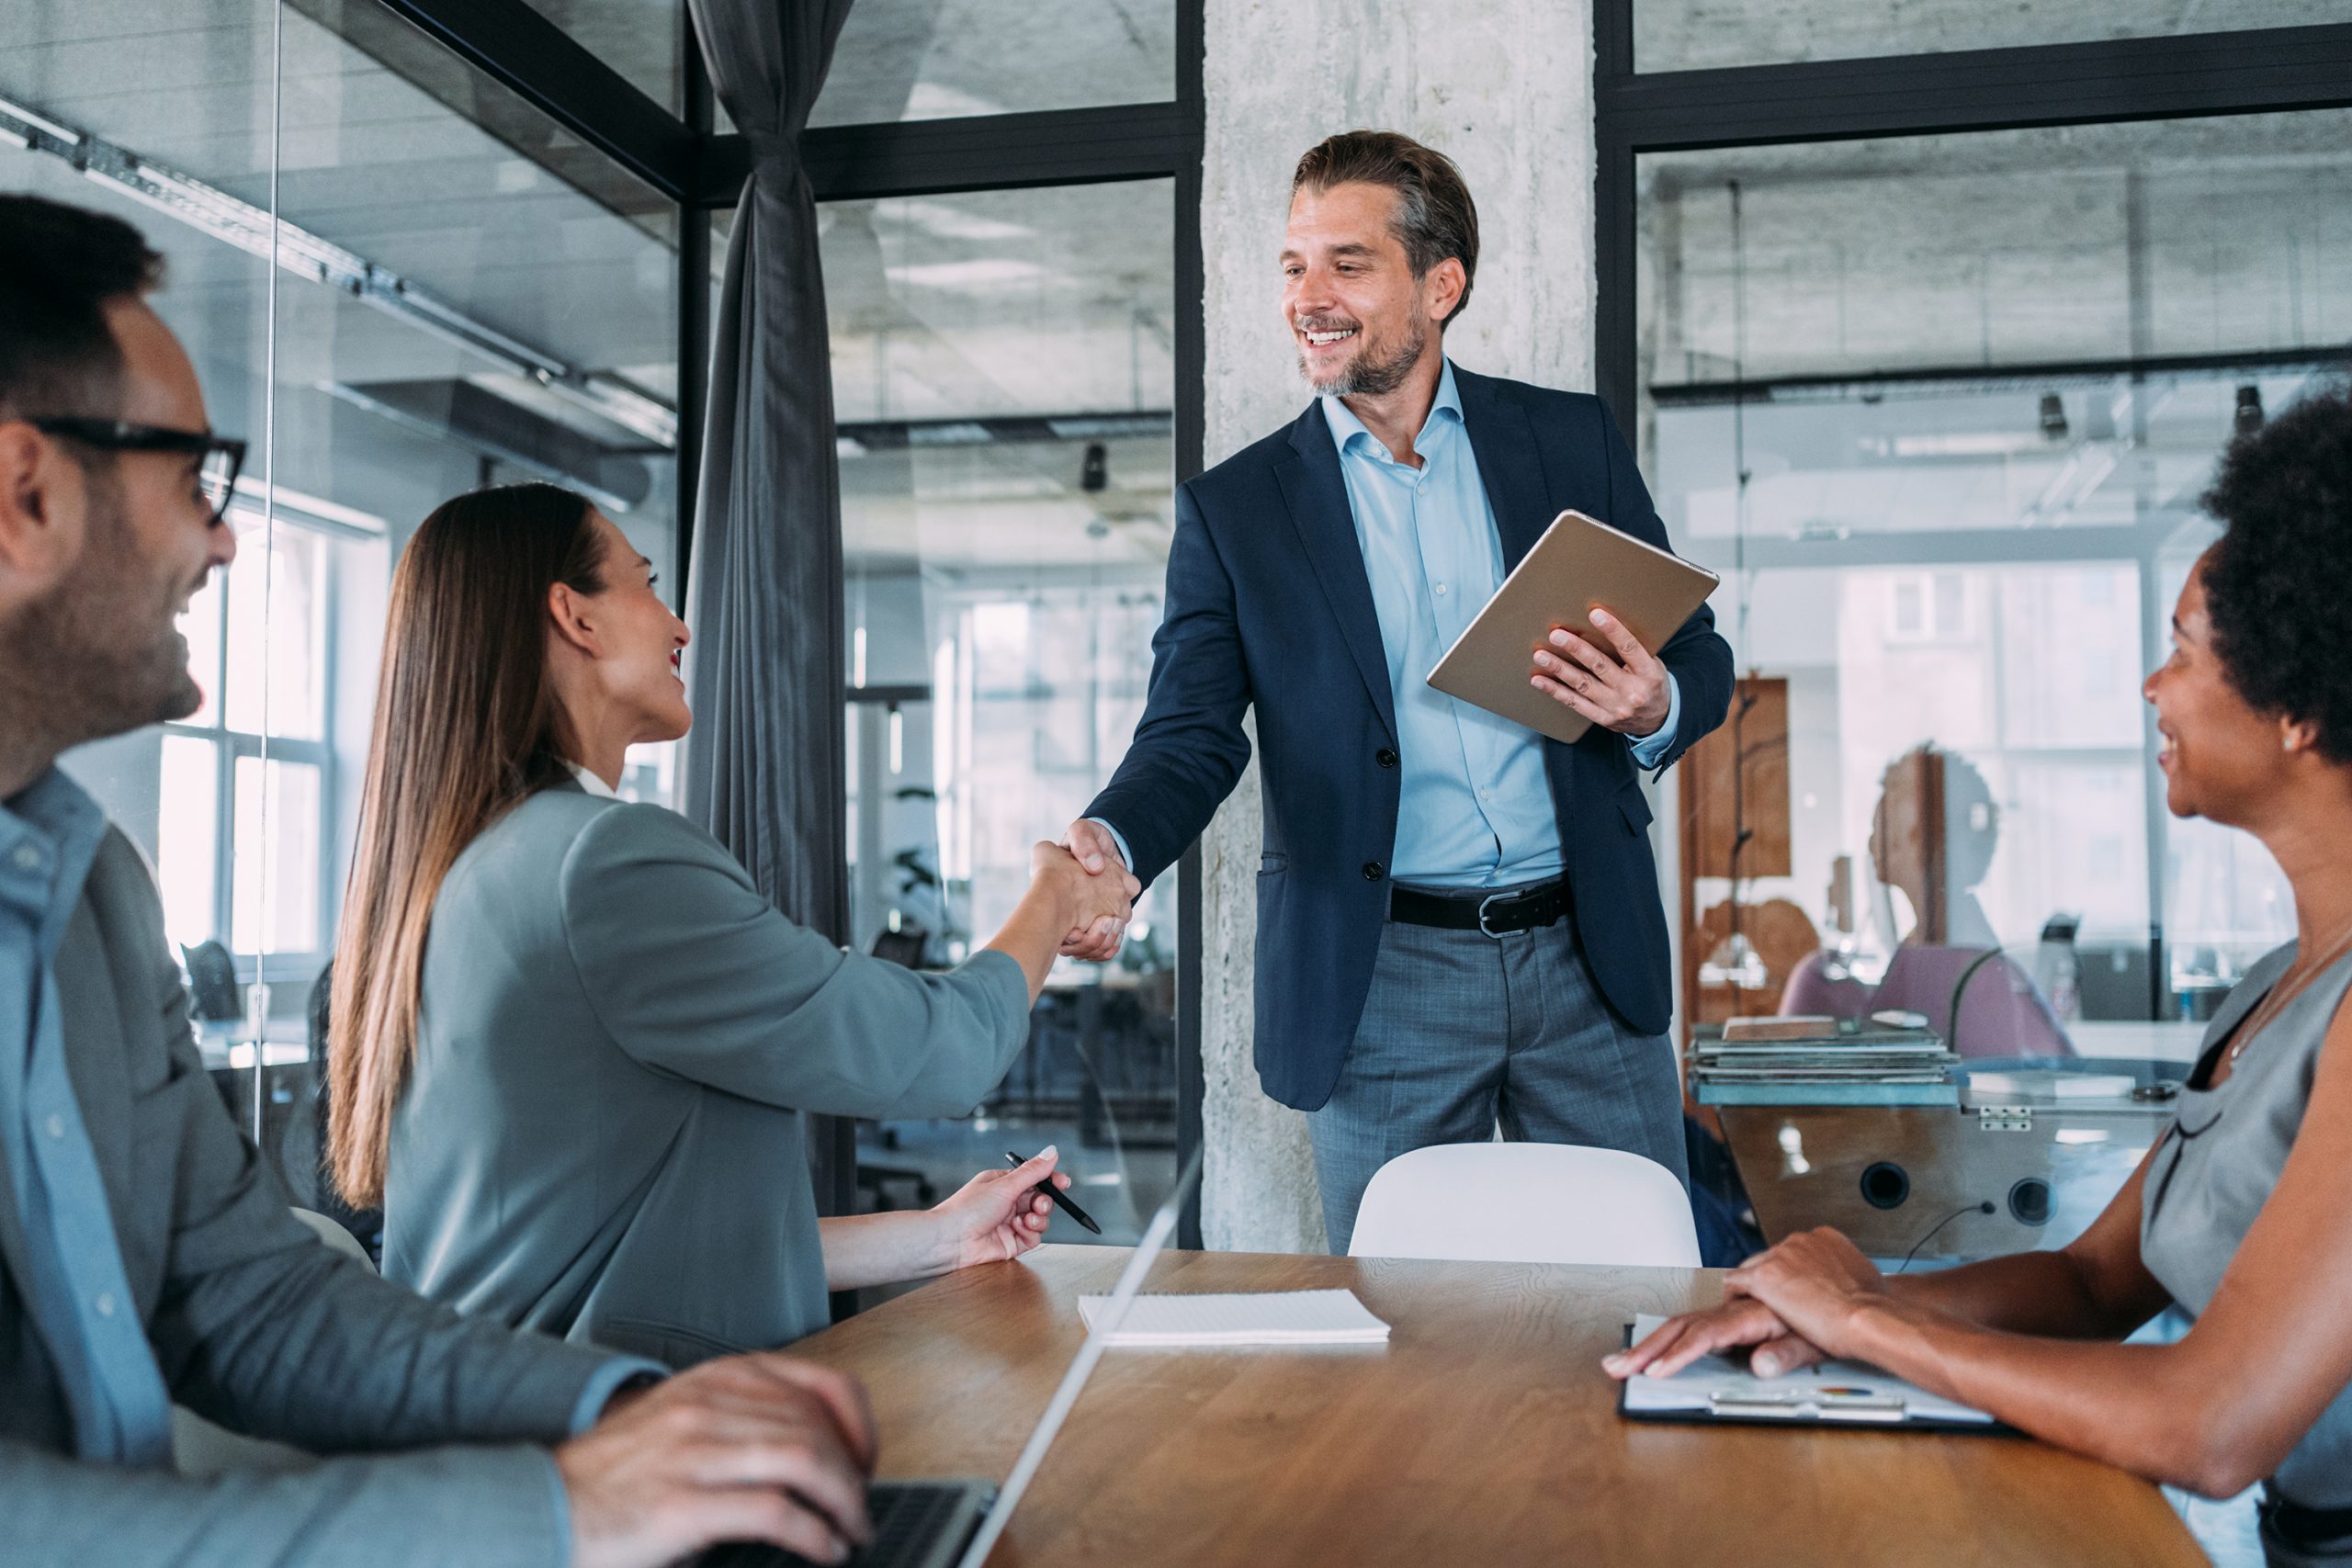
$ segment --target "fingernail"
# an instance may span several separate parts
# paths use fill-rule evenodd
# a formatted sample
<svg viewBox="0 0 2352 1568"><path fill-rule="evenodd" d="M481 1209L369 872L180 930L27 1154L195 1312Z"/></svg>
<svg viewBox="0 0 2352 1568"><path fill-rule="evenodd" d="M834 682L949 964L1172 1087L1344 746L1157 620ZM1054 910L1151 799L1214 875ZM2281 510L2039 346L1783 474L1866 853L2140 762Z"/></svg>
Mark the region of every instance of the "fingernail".
<svg viewBox="0 0 2352 1568"><path fill-rule="evenodd" d="M1041 1158L1057 1155L1057 1146L1049 1143L1035 1158Z"/></svg>

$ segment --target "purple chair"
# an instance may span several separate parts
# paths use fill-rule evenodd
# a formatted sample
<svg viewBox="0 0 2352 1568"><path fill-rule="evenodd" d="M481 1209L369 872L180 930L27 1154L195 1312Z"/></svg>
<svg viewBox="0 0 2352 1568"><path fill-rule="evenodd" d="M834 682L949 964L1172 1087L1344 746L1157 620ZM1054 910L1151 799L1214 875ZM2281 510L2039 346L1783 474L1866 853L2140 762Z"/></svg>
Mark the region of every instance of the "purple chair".
<svg viewBox="0 0 2352 1568"><path fill-rule="evenodd" d="M1875 991L1855 980L1828 977L1820 953L1810 954L1792 974L1779 1006L1782 1015L1819 1015L1856 1020L1880 1010L1899 1010L1918 1013L1962 1057L2073 1057L2075 1051L2028 972L2002 953L1962 947L1905 945L1897 949ZM1955 1033L1952 1009L1953 992L1966 976Z"/></svg>

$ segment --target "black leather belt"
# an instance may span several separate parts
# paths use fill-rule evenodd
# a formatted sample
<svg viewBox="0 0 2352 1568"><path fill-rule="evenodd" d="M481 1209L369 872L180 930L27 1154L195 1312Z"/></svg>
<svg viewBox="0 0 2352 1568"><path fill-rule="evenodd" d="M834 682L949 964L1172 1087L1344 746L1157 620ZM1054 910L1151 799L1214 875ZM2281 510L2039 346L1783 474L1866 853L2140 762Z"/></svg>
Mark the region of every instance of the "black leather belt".
<svg viewBox="0 0 2352 1568"><path fill-rule="evenodd" d="M1553 925L1570 911L1569 895L1565 878L1497 894L1444 895L1417 891L1398 885L1392 889L1389 919L1399 922L1449 930L1476 930L1492 937Z"/></svg>

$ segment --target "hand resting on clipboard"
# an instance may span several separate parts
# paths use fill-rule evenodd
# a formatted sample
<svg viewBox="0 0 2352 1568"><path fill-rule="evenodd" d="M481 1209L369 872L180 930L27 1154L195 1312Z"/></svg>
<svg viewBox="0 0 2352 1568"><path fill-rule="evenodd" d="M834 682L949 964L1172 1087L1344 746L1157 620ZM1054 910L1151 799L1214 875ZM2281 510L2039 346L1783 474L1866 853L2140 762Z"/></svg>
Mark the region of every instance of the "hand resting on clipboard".
<svg viewBox="0 0 2352 1568"><path fill-rule="evenodd" d="M1566 743L1579 739L1595 720L1533 682L1538 679L1566 684L1594 712L1604 711L1611 690L1634 660L1661 678L1654 655L1705 600L1718 581L1715 575L1577 512L1567 511L1557 516L1426 679L1429 686ZM1614 626L1594 623L1597 609ZM1637 646L1623 649L1621 637Z"/></svg>
<svg viewBox="0 0 2352 1568"><path fill-rule="evenodd" d="M1696 1358L1674 1376L1662 1378L1636 1372L1620 1384L1620 1415L1636 1420L1890 1427L1912 1429L2005 1433L2010 1430L1982 1411L1939 1396L1864 1363L1833 1359L1814 1363L1784 1377L1759 1377L1728 1356L1710 1354ZM1638 1343L1665 1324L1663 1316L1637 1315L1628 1343Z"/></svg>

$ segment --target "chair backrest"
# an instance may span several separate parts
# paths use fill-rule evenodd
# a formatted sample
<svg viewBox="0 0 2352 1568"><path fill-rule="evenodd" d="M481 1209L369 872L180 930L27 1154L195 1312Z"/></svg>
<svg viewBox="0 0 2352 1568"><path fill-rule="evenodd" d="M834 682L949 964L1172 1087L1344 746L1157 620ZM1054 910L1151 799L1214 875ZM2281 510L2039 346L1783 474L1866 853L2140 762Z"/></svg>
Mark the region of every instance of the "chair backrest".
<svg viewBox="0 0 2352 1568"><path fill-rule="evenodd" d="M1430 1146L1401 1155L1380 1168L1364 1192L1351 1243L1350 1255L1484 1261L1698 1268L1701 1260L1689 1196L1679 1179L1655 1161L1624 1151L1576 1145L1501 1142Z"/></svg>
<svg viewBox="0 0 2352 1568"><path fill-rule="evenodd" d="M1909 945L1897 948L1872 1001L1872 1010L1896 1009L1918 1012L1962 1057L2073 1056L2074 1047L2029 973L2004 953L1987 958L1987 949L1936 945ZM1953 991L1966 978L1954 1029Z"/></svg>

